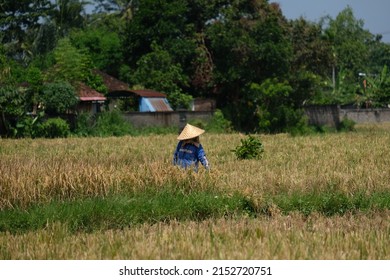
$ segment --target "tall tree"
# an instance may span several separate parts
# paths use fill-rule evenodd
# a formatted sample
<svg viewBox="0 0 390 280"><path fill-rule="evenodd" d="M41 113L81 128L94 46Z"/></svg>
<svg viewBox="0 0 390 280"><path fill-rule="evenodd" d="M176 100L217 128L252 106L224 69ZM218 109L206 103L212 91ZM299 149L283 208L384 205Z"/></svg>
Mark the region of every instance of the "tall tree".
<svg viewBox="0 0 390 280"><path fill-rule="evenodd" d="M138 6L140 1L138 0L93 0L94 4L95 10L94 8L95 13L113 13L117 14L123 19L128 20L132 19L134 13Z"/></svg>
<svg viewBox="0 0 390 280"><path fill-rule="evenodd" d="M31 47L36 33L41 25L47 17L52 7L50 0L21 0L17 1L11 0L2 0L0 6L0 29L3 34L0 38L1 42L5 46L8 53L19 60L27 59L31 55Z"/></svg>
<svg viewBox="0 0 390 280"><path fill-rule="evenodd" d="M52 11L52 15L51 16L57 27L58 33L62 36L68 35L70 30L73 28L80 28L84 26L85 20L85 7L88 3L86 1L74 0L55 0L55 7Z"/></svg>
<svg viewBox="0 0 390 280"><path fill-rule="evenodd" d="M333 48L333 53L335 58L334 71L334 75L341 69L347 71L347 78L352 82L356 82L358 78L358 73L366 71L369 55L368 43L374 39L372 34L368 30L364 29L364 21L360 19L355 18L352 8L348 6L348 7L339 13L335 19L328 16L322 20L322 24L326 25L324 30L326 35L331 43Z"/></svg>
<svg viewBox="0 0 390 280"><path fill-rule="evenodd" d="M103 27L88 27L82 30L78 30L71 33L69 37L73 46L80 50L83 50L88 53L92 61L93 66L110 74L118 77L120 66L121 68L123 57L121 39L119 33L102 26Z"/></svg>
<svg viewBox="0 0 390 280"><path fill-rule="evenodd" d="M178 64L173 62L172 58L168 52L164 50L155 43L152 43L152 52L145 55L137 62L137 69L132 77L133 84L142 85L147 88L151 88L157 90L167 93L169 101L174 109L181 108L179 107L187 108L189 107L189 103L192 99L191 96L185 95L182 90L188 83L188 77L183 72L182 67Z"/></svg>
<svg viewBox="0 0 390 280"><path fill-rule="evenodd" d="M330 42L323 36L321 26L318 24L309 22L302 18L291 21L291 30L290 34L293 46L293 60L291 64L291 68L292 72L296 72L302 70L311 72L324 77L329 76L334 59Z"/></svg>
<svg viewBox="0 0 390 280"><path fill-rule="evenodd" d="M188 65L192 58L196 46L193 40L194 29L192 23L188 22L186 15L188 10L187 1L181 0L160 1L150 0L145 0L140 2L132 20L128 22L125 32L123 46L125 53L125 58L131 67L135 67L138 60L144 55L150 52L152 42L156 42L160 46L168 51L173 56L174 61L183 65Z"/></svg>
<svg viewBox="0 0 390 280"><path fill-rule="evenodd" d="M236 121L235 126L245 122L239 109L247 110L246 93L249 89L250 84L255 83L260 84L268 78L278 77L282 79L287 75L292 52L291 45L288 36L287 23L283 17L278 6L268 4L268 1L257 0L255 1L231 1L231 4L226 6L221 9L219 18L212 22L207 29L207 34L213 59L215 65L214 76L219 95L219 106L227 106L227 116ZM242 109L236 106L242 102Z"/></svg>
<svg viewBox="0 0 390 280"><path fill-rule="evenodd" d="M384 66L385 66L390 69L390 45L389 43L385 43L381 41L382 37L379 35L374 38L376 39L369 43L369 59L368 61L369 73L376 74L382 73L381 72Z"/></svg>
<svg viewBox="0 0 390 280"><path fill-rule="evenodd" d="M48 22L46 23L41 25L37 33L33 43L32 49L34 56L44 56L50 52L54 49L57 43L57 39L58 39L56 27L52 22Z"/></svg>
<svg viewBox="0 0 390 280"><path fill-rule="evenodd" d="M321 26L318 24L309 22L302 18L290 22L291 27L290 35L293 48L293 53L289 81L293 91L289 94L295 107L299 107L307 103L312 102L315 97L322 92L322 85L321 81L328 78L331 74L332 65L334 64L334 58L331 45L325 36L323 36Z"/></svg>
<svg viewBox="0 0 390 280"><path fill-rule="evenodd" d="M63 39L59 40L58 44L54 51L55 63L47 74L47 80L51 82L54 81L64 81L72 83L82 81L86 81L92 67L90 58L88 54L84 53L73 46L68 37Z"/></svg>

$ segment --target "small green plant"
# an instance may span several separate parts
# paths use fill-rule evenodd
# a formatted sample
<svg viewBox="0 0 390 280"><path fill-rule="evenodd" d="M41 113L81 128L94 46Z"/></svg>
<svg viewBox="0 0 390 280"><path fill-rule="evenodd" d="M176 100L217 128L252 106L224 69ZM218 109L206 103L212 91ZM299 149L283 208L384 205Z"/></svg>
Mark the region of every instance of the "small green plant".
<svg viewBox="0 0 390 280"><path fill-rule="evenodd" d="M344 118L340 123L338 127L338 131L348 132L355 131L355 125L356 123L354 121L347 118Z"/></svg>
<svg viewBox="0 0 390 280"><path fill-rule="evenodd" d="M241 145L237 146L233 151L238 159L259 159L261 158L264 151L264 149L263 145L260 140L260 139L256 138L253 136L249 135L246 139L241 139Z"/></svg>

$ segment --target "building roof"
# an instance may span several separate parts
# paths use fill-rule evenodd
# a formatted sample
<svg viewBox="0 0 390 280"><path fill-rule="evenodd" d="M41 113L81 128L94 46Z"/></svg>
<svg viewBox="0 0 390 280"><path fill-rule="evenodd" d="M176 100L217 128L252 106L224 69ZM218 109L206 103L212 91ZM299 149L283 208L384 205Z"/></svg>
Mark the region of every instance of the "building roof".
<svg viewBox="0 0 390 280"><path fill-rule="evenodd" d="M135 94L141 97L152 98L156 97L161 98L166 98L166 94L153 90L147 89L134 90L130 89L129 85L128 84L117 79L104 72L97 69L96 70L95 68L94 73L101 76L103 80L104 83L108 89L109 96L112 97L128 97L134 94Z"/></svg>
<svg viewBox="0 0 390 280"><path fill-rule="evenodd" d="M173 111L166 99L167 95L163 93L148 89L134 90L130 89L128 84L121 81L101 71L96 69L94 73L101 76L105 85L108 89L107 97L112 98L120 98L141 97L141 99L147 99L149 104L153 107L149 110L156 111Z"/></svg>
<svg viewBox="0 0 390 280"><path fill-rule="evenodd" d="M136 94L141 97L152 98L165 98L167 97L166 94L152 90L146 89L142 89L144 90L129 90L132 92Z"/></svg>
<svg viewBox="0 0 390 280"><path fill-rule="evenodd" d="M79 83L77 87L78 94L80 101L105 101L106 99L106 97L102 94L93 89L86 85L82 83Z"/></svg>
<svg viewBox="0 0 390 280"><path fill-rule="evenodd" d="M150 103L156 111L160 112L163 111L173 111L169 104L165 98L148 98L148 99Z"/></svg>
<svg viewBox="0 0 390 280"><path fill-rule="evenodd" d="M95 68L94 73L101 76L103 80L103 82L107 88L109 93L112 92L129 91L130 89L128 84L117 79L109 75L108 74L97 69L96 70Z"/></svg>

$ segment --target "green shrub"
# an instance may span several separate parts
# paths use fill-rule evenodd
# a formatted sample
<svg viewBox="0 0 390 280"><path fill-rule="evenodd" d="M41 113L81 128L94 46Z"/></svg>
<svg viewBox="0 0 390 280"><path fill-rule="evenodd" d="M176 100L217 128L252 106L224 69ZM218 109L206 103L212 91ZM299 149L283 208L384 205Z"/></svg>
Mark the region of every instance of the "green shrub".
<svg viewBox="0 0 390 280"><path fill-rule="evenodd" d="M189 124L193 125L202 129L207 129L207 122L203 120L199 119L193 119L189 121Z"/></svg>
<svg viewBox="0 0 390 280"><path fill-rule="evenodd" d="M259 139L250 135L245 139L241 139L241 145L237 146L233 151L238 159L259 159L261 158L264 151L264 149L263 145Z"/></svg>
<svg viewBox="0 0 390 280"><path fill-rule="evenodd" d="M193 99L193 98L191 95L183 93L180 91L173 91L175 92L171 92L168 97L169 104L170 104L173 110L183 109L187 110L190 109L190 105Z"/></svg>
<svg viewBox="0 0 390 280"><path fill-rule="evenodd" d="M355 131L355 125L356 123L354 121L347 118L344 118L340 123L338 127L338 131L342 131L346 132Z"/></svg>
<svg viewBox="0 0 390 280"><path fill-rule="evenodd" d="M94 115L93 115L89 113L82 113L77 116L75 125L74 134L78 136L88 136L93 134L93 132L95 124L95 120Z"/></svg>
<svg viewBox="0 0 390 280"><path fill-rule="evenodd" d="M60 118L50 118L40 125L38 135L39 136L47 138L63 138L68 136L70 132L69 124L64 120Z"/></svg>
<svg viewBox="0 0 390 280"><path fill-rule="evenodd" d="M35 117L27 115L27 114L19 118L17 123L16 126L16 136L19 137L29 137L34 138L38 136L39 138L40 129L41 125L40 124L44 116L44 112L39 112Z"/></svg>
<svg viewBox="0 0 390 280"><path fill-rule="evenodd" d="M79 101L76 95L75 89L67 82L57 82L55 83L51 83L44 86L43 90L43 94L40 98L43 103L45 107L45 111L52 114L57 114L66 113L67 110L72 109L76 106Z"/></svg>
<svg viewBox="0 0 390 280"><path fill-rule="evenodd" d="M217 133L227 133L232 132L233 128L231 122L225 118L221 110L217 109L214 113L211 119L207 122L203 120L199 119L192 119L189 123L200 128L204 129L208 132Z"/></svg>
<svg viewBox="0 0 390 280"><path fill-rule="evenodd" d="M125 120L120 112L116 110L108 112L103 112L98 115L95 126L93 131L93 135L98 136L122 136L132 134L133 132L132 126Z"/></svg>
<svg viewBox="0 0 390 280"><path fill-rule="evenodd" d="M221 110L217 109L214 113L213 116L206 126L206 130L209 132L220 133L227 133L232 131L232 125L230 121L226 119L225 118Z"/></svg>
<svg viewBox="0 0 390 280"><path fill-rule="evenodd" d="M287 132L291 135L293 136L308 135L313 134L317 132L315 127L309 125L308 122L308 117L306 116L302 116L295 124L294 126L287 128Z"/></svg>

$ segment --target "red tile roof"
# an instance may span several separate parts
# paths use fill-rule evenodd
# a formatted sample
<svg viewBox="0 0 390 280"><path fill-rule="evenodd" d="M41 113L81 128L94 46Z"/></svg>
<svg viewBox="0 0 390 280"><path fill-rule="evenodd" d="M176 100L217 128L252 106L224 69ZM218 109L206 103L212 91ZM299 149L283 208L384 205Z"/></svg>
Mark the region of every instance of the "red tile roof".
<svg viewBox="0 0 390 280"><path fill-rule="evenodd" d="M121 81L111 76L104 72L97 69L96 70L95 68L94 73L101 76L103 80L104 83L108 89L109 95L112 96L128 96L125 92L130 93L134 93L139 96L142 97L151 98L153 97L166 98L166 94L152 90L148 89L136 90L132 90L127 83ZM114 94L111 94L114 92L123 92L122 94L118 95L118 93Z"/></svg>
<svg viewBox="0 0 390 280"><path fill-rule="evenodd" d="M83 101L105 101L106 99L106 97L102 94L93 89L86 85L82 83L78 83L80 84L77 86L78 95L80 100Z"/></svg>
<svg viewBox="0 0 390 280"><path fill-rule="evenodd" d="M122 91L129 91L129 89L130 89L128 84L117 79L111 76L106 73L96 69L95 71L94 69L94 73L101 76L103 80L104 83L108 89L109 92Z"/></svg>

